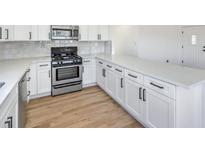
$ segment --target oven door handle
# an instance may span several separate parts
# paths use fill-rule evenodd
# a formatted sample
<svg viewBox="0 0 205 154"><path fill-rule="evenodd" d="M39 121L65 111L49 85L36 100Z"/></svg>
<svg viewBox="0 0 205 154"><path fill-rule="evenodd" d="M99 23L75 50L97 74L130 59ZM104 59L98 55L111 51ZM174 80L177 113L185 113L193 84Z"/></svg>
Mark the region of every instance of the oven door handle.
<svg viewBox="0 0 205 154"><path fill-rule="evenodd" d="M77 67L82 67L82 65L70 65L72 66L67 66L55 67L51 67L54 69L66 68Z"/></svg>

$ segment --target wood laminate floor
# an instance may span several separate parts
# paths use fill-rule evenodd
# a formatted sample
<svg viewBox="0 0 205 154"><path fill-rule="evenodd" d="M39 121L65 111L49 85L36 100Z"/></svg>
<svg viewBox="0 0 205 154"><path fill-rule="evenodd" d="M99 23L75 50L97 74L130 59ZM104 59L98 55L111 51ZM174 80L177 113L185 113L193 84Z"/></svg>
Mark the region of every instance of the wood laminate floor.
<svg viewBox="0 0 205 154"><path fill-rule="evenodd" d="M50 97L45 97L33 100L27 105L27 110L26 114L27 120L26 127L47 128L107 128L142 128L143 126L133 118L124 110L109 96L102 90L99 87L95 86L94 87L86 88L81 91L67 94L54 97L48 96Z"/></svg>

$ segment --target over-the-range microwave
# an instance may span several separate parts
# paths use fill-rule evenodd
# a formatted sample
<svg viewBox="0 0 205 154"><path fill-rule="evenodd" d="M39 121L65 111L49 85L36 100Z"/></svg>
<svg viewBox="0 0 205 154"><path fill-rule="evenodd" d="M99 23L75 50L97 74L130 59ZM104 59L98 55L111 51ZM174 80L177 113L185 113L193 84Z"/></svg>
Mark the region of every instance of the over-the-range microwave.
<svg viewBox="0 0 205 154"><path fill-rule="evenodd" d="M79 38L79 26L75 25L52 25L51 28L51 39L54 40L78 40Z"/></svg>

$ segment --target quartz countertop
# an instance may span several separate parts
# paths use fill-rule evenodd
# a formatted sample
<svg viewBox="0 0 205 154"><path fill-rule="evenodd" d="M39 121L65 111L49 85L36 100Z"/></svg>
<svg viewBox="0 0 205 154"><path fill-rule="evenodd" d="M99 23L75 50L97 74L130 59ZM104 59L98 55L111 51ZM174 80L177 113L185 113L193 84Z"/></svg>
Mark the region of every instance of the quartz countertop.
<svg viewBox="0 0 205 154"><path fill-rule="evenodd" d="M32 62L51 61L51 58L49 57L38 57L34 58L17 59L5 60L0 60L0 82L5 82L5 85L1 88L0 89L0 107L1 105L12 90L18 83L20 81L27 69L29 69L29 67Z"/></svg>
<svg viewBox="0 0 205 154"><path fill-rule="evenodd" d="M96 55L96 57L106 61L117 65L130 70L138 72L143 74L172 84L178 86L185 88L190 88L197 85L205 83L205 70L201 69L197 69L178 65L175 64L165 63L155 61L147 60L135 57L122 55Z"/></svg>

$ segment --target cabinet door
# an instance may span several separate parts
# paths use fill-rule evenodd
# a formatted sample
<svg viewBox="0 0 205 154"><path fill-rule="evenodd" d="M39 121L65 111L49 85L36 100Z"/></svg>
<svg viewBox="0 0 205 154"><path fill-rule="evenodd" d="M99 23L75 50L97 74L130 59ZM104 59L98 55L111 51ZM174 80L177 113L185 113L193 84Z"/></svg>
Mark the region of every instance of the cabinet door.
<svg viewBox="0 0 205 154"><path fill-rule="evenodd" d="M141 85L128 79L125 79L125 101L126 105L130 111L134 114L137 119L141 120L143 117L143 106L142 102L140 98L140 91Z"/></svg>
<svg viewBox="0 0 205 154"><path fill-rule="evenodd" d="M105 25L101 26L98 26L98 32L100 36L99 35L99 40L100 40L104 41L109 40L109 26Z"/></svg>
<svg viewBox="0 0 205 154"><path fill-rule="evenodd" d="M79 40L82 41L88 41L89 39L88 40L89 34L89 26L87 25L80 25L79 28L80 28L79 35L80 33Z"/></svg>
<svg viewBox="0 0 205 154"><path fill-rule="evenodd" d="M92 65L84 65L83 80L83 85L89 84L93 83L93 70L94 72Z"/></svg>
<svg viewBox="0 0 205 154"><path fill-rule="evenodd" d="M0 41L8 41L13 40L13 36L14 34L13 30L13 26L11 25L0 25Z"/></svg>
<svg viewBox="0 0 205 154"><path fill-rule="evenodd" d="M38 28L37 26L27 25L15 25L14 28L14 40L24 41L29 40L38 40Z"/></svg>
<svg viewBox="0 0 205 154"><path fill-rule="evenodd" d="M38 40L42 41L46 41L50 40L50 25L39 25L38 28Z"/></svg>
<svg viewBox="0 0 205 154"><path fill-rule="evenodd" d="M115 73L113 71L106 69L105 76L105 88L108 94L109 94L113 97L115 97L116 88Z"/></svg>
<svg viewBox="0 0 205 154"><path fill-rule="evenodd" d="M98 65L97 66L97 72L96 70L97 78L97 83L100 87L104 89L105 87L105 73L106 73L104 68L102 66Z"/></svg>
<svg viewBox="0 0 205 154"><path fill-rule="evenodd" d="M29 82L28 91L30 91L30 95L32 96L37 94L37 72L36 63L35 63L30 66L29 79L30 81Z"/></svg>
<svg viewBox="0 0 205 154"><path fill-rule="evenodd" d="M116 79L116 95L115 95L117 102L121 104L122 105L124 105L125 101L124 98L125 100L124 96L125 98L125 89L124 85L125 87L124 77L120 75L117 74L115 75Z"/></svg>
<svg viewBox="0 0 205 154"><path fill-rule="evenodd" d="M170 99L169 98L158 93L152 90L146 89L146 91L147 91L145 95L146 100L145 105L146 103L146 125L150 127L161 128L167 128L174 127L174 100Z"/></svg>
<svg viewBox="0 0 205 154"><path fill-rule="evenodd" d="M90 41L94 41L98 40L99 37L98 32L98 26L96 25L91 25L93 26L89 26L89 31L88 40Z"/></svg>
<svg viewBox="0 0 205 154"><path fill-rule="evenodd" d="M51 80L50 69L39 69L38 72L38 94L50 92L51 90Z"/></svg>

